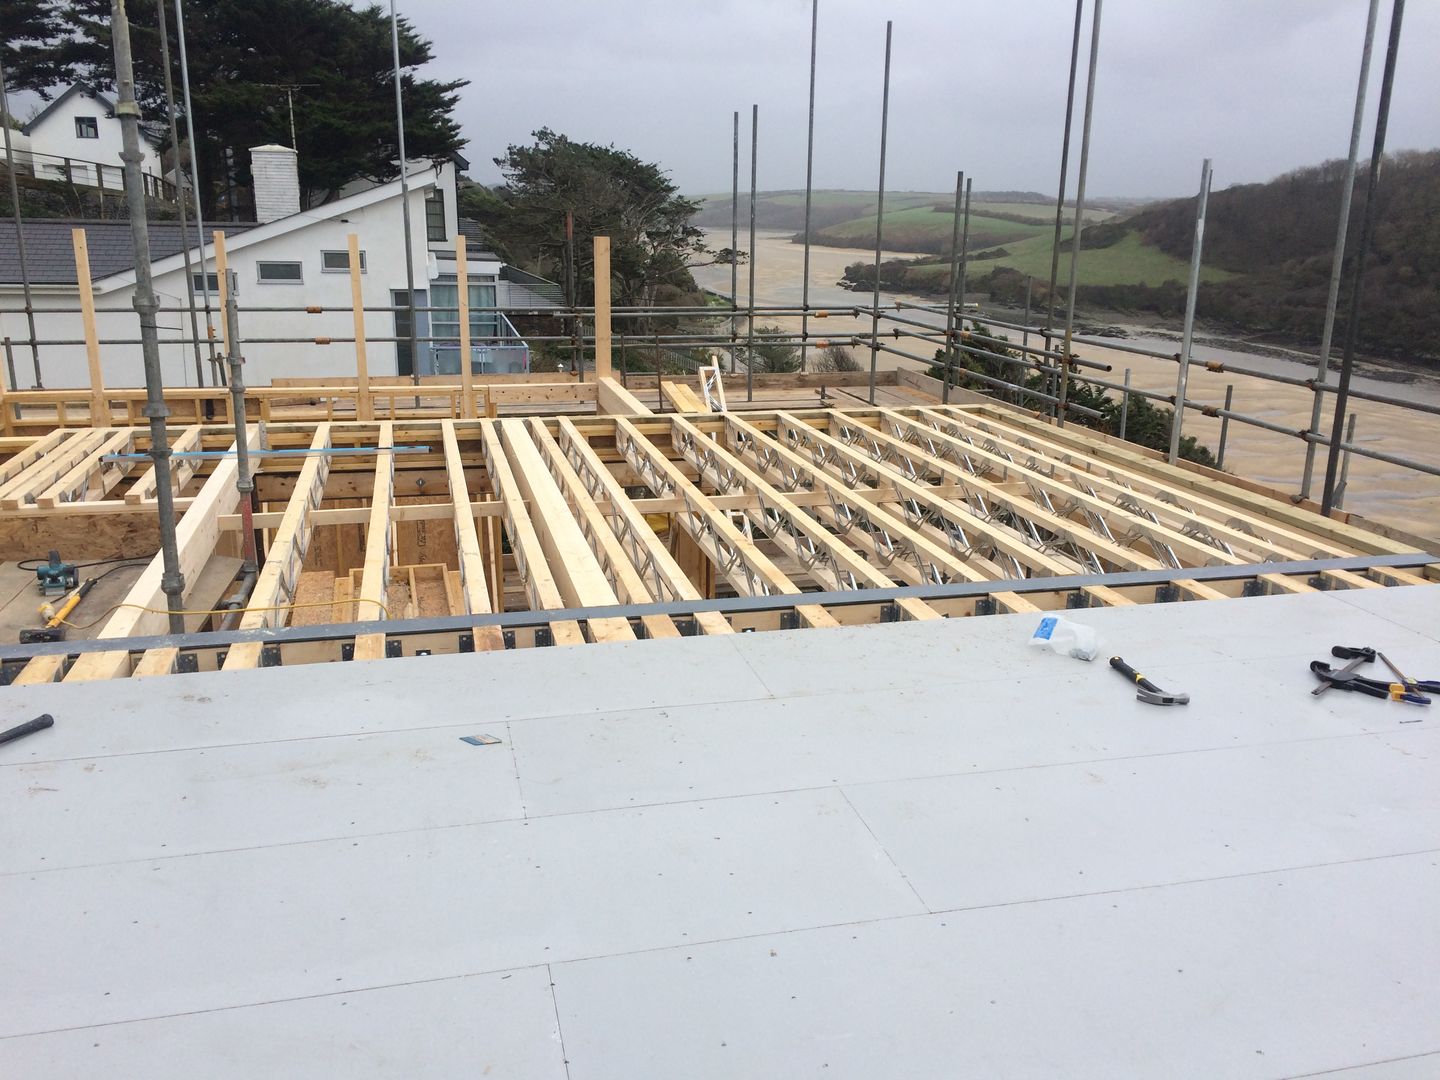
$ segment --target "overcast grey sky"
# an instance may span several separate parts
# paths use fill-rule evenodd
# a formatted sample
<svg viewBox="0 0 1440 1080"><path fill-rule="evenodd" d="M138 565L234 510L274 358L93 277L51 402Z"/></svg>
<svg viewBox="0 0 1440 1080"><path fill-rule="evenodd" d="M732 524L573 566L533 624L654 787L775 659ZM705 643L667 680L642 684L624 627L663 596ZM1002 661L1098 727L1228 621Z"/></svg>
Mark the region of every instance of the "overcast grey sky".
<svg viewBox="0 0 1440 1080"><path fill-rule="evenodd" d="M810 0L558 0L546 4L432 0L398 0L400 9L436 47L435 75L470 78L459 110L475 178L491 183L499 176L490 160L543 125L585 141L612 143L665 166L686 193L725 191L730 187L732 111L742 112L742 188L748 184L749 106L760 105L760 189L803 188ZM1174 195L1194 190L1204 156L1214 158L1216 187L1264 179L1346 153L1367 0L1104 0L1089 190L1100 195ZM876 184L885 20L895 21L887 189L947 190L960 167L974 176L977 189L1053 189L1056 181L1074 0L889 0L820 0L815 163L816 187L870 188ZM1391 149L1440 146L1440 2L1410 3L1404 24L1388 143ZM1367 112L1374 117L1391 3L1383 0ZM1077 152L1089 13L1088 1L1075 119Z"/></svg>

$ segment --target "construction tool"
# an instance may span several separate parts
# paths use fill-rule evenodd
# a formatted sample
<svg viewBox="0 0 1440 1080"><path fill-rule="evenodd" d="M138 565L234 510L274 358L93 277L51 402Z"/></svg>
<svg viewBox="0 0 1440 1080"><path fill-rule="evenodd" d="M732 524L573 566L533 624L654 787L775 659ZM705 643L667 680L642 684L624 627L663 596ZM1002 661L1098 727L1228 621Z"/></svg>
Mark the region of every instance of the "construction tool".
<svg viewBox="0 0 1440 1080"><path fill-rule="evenodd" d="M61 561L58 550L53 549L48 552L48 562L36 565L35 572L39 591L44 595L58 595L74 589L79 585L78 569L77 565Z"/></svg>
<svg viewBox="0 0 1440 1080"><path fill-rule="evenodd" d="M1420 692L1408 689L1406 683L1384 681L1365 678L1348 669L1334 670L1325 661L1317 660L1310 664L1311 669L1326 687L1361 693L1369 696L1427 706L1431 704L1431 699ZM1440 683L1415 683L1415 686L1440 688ZM1363 658L1357 658L1357 662L1363 662Z"/></svg>
<svg viewBox="0 0 1440 1080"><path fill-rule="evenodd" d="M0 744L8 743L53 726L54 720L52 716L48 714L42 714L31 720L11 728L0 733Z"/></svg>
<svg viewBox="0 0 1440 1080"><path fill-rule="evenodd" d="M1336 674L1341 675L1349 675L1361 664L1375 661L1377 653L1372 647L1347 647L1338 645L1331 648L1331 655L1340 659L1347 659L1351 661ZM1311 691L1313 696L1320 696L1332 688L1335 683L1331 681L1322 681L1322 685Z"/></svg>
<svg viewBox="0 0 1440 1080"><path fill-rule="evenodd" d="M1183 705L1189 702L1188 693L1171 693L1164 691L1128 664L1120 656L1112 656L1109 661L1110 666L1136 685L1137 691L1137 700L1154 705Z"/></svg>
<svg viewBox="0 0 1440 1080"><path fill-rule="evenodd" d="M49 603L42 604L38 610L46 620L45 625L38 629L21 629L19 637L20 644L25 644L60 641L64 639L66 618L96 584L97 578L90 578L71 592L58 609Z"/></svg>
<svg viewBox="0 0 1440 1080"><path fill-rule="evenodd" d="M1377 650L1377 654L1382 661L1405 687L1409 692L1424 693L1440 693L1440 680L1414 680L1405 675L1384 653Z"/></svg>

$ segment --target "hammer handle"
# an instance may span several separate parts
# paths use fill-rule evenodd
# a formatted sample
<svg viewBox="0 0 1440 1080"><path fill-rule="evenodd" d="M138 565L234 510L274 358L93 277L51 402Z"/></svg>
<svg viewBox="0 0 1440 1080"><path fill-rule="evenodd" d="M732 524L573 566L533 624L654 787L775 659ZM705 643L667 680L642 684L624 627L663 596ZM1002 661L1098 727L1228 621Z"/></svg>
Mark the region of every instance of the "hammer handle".
<svg viewBox="0 0 1440 1080"><path fill-rule="evenodd" d="M21 724L0 733L0 744L7 743L53 726L54 720L52 716L47 713Z"/></svg>
<svg viewBox="0 0 1440 1080"><path fill-rule="evenodd" d="M1109 661L1110 666L1138 686L1155 693L1164 693L1157 686L1118 656L1112 656Z"/></svg>

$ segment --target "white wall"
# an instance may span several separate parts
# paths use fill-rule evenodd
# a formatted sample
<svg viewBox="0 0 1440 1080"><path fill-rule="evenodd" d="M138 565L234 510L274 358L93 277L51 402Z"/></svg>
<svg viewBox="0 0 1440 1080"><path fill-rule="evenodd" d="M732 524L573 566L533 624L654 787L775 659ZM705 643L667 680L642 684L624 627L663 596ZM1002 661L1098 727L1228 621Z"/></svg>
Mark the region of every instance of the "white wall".
<svg viewBox="0 0 1440 1080"><path fill-rule="evenodd" d="M263 386L278 377L322 378L355 375L354 344L313 345L314 337L353 337L349 274L321 270L321 250L346 250L348 233L357 233L368 262L361 289L366 306L390 306L392 289L405 289L405 261L399 195L328 220L317 211L302 212L312 223L287 234L241 246L243 233L231 240L229 265L237 273L241 339L305 337L308 344L244 343L245 383ZM195 386L193 348L175 339L189 332L189 313L160 312L161 365L168 385ZM138 318L132 306L132 285L96 292L99 338L139 338ZM74 287L36 289L36 307L67 305L75 310L60 315L36 315L37 337L80 340L84 334ZM89 385L84 346L41 346L40 359L45 386L54 388ZM102 345L102 370L107 387L144 385L142 353L137 345ZM425 189L411 190L412 244L417 289L427 289L434 266L427 249L423 222ZM0 314L0 336L10 336L21 388L33 383L24 314ZM299 285L258 283L257 261L301 261L305 280ZM184 270L156 274L155 287L163 308L186 305ZM371 340L366 354L371 375L396 375L395 345ZM394 337L393 316L386 311L367 314L367 337ZM17 310L23 303L19 286L0 286L0 306ZM324 308L321 314L259 312L251 309L271 306ZM498 274L500 263L469 261L471 275ZM219 311L214 324L220 341Z"/></svg>
<svg viewBox="0 0 1440 1080"><path fill-rule="evenodd" d="M35 126L29 134L31 153L73 158L72 175L76 184L97 186L93 167L78 164L83 161L98 162L105 166L105 188L122 188L119 171L123 166L120 156L123 146L122 126L119 120L108 116L108 106L82 91L70 97ZM161 163L155 148L142 134L140 142L143 156L141 171L157 177L161 175ZM91 117L96 120L99 138L82 140L76 136L75 121L76 117ZM50 158L40 158L34 162L39 175L53 179L63 176L63 164Z"/></svg>

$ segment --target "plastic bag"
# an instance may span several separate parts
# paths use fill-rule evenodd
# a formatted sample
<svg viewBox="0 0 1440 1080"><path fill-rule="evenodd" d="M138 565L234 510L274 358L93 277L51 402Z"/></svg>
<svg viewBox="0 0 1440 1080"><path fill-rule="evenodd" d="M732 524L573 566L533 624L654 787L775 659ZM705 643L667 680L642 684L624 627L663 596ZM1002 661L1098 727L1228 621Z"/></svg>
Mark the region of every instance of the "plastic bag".
<svg viewBox="0 0 1440 1080"><path fill-rule="evenodd" d="M1028 642L1032 647L1047 648L1060 655L1065 655L1092 662L1100 652L1100 638L1093 628L1059 616L1050 615L1043 618Z"/></svg>

